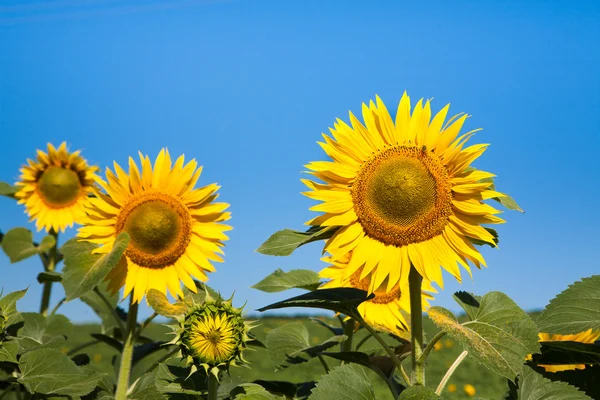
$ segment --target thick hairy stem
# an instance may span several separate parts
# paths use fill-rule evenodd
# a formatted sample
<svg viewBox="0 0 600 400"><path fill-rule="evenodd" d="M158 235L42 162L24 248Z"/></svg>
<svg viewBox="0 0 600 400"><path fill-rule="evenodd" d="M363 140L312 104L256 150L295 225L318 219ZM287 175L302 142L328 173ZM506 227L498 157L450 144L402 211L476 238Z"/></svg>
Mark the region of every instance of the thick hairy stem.
<svg viewBox="0 0 600 400"><path fill-rule="evenodd" d="M409 275L410 307L411 311L411 336L412 354L411 359L412 365L411 380L413 385L425 385L425 374L424 363L422 359L423 349L423 324L421 288L422 282L422 277L412 265Z"/></svg>
<svg viewBox="0 0 600 400"><path fill-rule="evenodd" d="M57 262L59 261L58 256L58 252L57 248L58 244L58 233L51 229L50 234L55 238L55 244L50 250L47 259L47 263L44 263L44 270L47 272L52 272L55 270ZM52 286L53 282L45 282L44 284L43 291L40 308L40 312L43 316L47 316L48 312L51 294Z"/></svg>
<svg viewBox="0 0 600 400"><path fill-rule="evenodd" d="M116 395L115 396L115 400L126 400L127 393L129 386L129 382L131 370L131 366L135 340L136 324L138 308L138 304L134 302L133 295L130 295L130 304L128 313L125 337L118 375Z"/></svg>

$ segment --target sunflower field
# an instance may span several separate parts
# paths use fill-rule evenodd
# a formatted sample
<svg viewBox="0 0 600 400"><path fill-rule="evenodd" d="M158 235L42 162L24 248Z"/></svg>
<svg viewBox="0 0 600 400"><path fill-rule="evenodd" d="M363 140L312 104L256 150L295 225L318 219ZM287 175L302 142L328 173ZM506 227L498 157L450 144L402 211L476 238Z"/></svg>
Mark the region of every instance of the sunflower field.
<svg viewBox="0 0 600 400"><path fill-rule="evenodd" d="M40 259L38 282L43 288L38 313L19 311L19 300L28 295L28 288L0 295L0 399L95 399L108 400L201 399L418 400L471 398L517 400L600 399L600 275L585 277L563 289L538 315L528 314L503 292L453 294L462 314L429 304L444 287L443 270L458 281L487 264L479 249L483 246L498 247L499 231L492 227L506 222L500 213L509 210L508 221L523 211L515 200L495 186L495 174L473 166L489 145L469 143L476 130L463 130L468 114L449 115L449 105L433 112L430 100L411 101L406 91L391 112L379 97L362 104L361 114L349 113L349 120L337 119L319 144L325 154L322 160L308 162L305 196L315 201L307 228L275 230L256 251L268 256L291 256L302 245L318 246L327 267L318 272L306 269L279 270L246 285L267 293L301 288L305 293L265 305L257 311L318 309L330 317L249 318L241 299L206 284L211 274L219 274L214 264L223 262L231 215L228 203L218 201L220 185L204 182L200 163L159 148L155 158L140 153L123 167L117 163L102 169L88 163L81 151L69 149L66 143L49 144L23 163L17 183L0 183L0 195L14 199L13 209L21 208L44 236L38 243L29 228L2 226L1 243L6 262L17 263L32 256ZM78 299L87 305L101 323L97 326L74 326L61 311L63 304ZM53 304L50 296L54 285L62 285L66 297ZM138 307L145 301L154 311L146 320L139 318ZM68 230L76 231L75 238L60 241ZM167 325L153 322L158 316L166 318Z"/></svg>

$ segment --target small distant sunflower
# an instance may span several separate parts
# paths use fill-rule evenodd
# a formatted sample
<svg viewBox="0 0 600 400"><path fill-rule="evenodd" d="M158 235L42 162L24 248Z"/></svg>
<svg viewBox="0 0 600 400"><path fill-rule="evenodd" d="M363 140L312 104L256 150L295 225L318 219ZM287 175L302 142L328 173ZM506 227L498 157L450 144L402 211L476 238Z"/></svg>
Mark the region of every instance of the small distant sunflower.
<svg viewBox="0 0 600 400"><path fill-rule="evenodd" d="M302 180L311 190L303 194L322 203L310 208L323 214L306 223L315 226L341 226L335 235L327 241L325 250L336 260L353 250L353 255L349 264L350 274L362 268L362 276L375 272L371 285L378 287L387 279L387 292L397 285L401 276L407 276L411 263L424 278L443 286L441 265L460 281L460 264L470 273L468 260L478 267L485 264L483 257L473 245L471 239L495 245L495 237L481 225L505 222L495 214L501 213L483 200L506 196L492 189L491 173L472 168L470 164L485 151L487 144L480 144L464 148L465 143L475 131L458 136L467 115L457 115L444 124L449 104L431 119L430 103L419 100L411 113L410 99L405 93L402 98L394 122L379 96L368 107L363 103L364 125L350 112L351 127L339 119L331 130L333 138L323 134L324 142L319 144L333 161L311 162L306 166L313 175L325 183Z"/></svg>
<svg viewBox="0 0 600 400"><path fill-rule="evenodd" d="M37 160L27 159L28 165L22 165L20 181L16 183L18 190L15 195L19 204L24 204L31 221L35 220L37 230L61 232L75 223L81 223L85 216L84 206L88 201L88 195L92 191L98 167L88 165L86 160L80 156L80 150L70 153L67 149L65 141L57 149L51 144L47 143L48 153L37 149Z"/></svg>
<svg viewBox="0 0 600 400"><path fill-rule="evenodd" d="M222 262L222 241L229 239L224 233L232 227L220 223L230 219L230 212L224 212L230 205L226 203L214 203L219 186L213 184L194 190L202 169L194 159L184 165L184 155L180 156L173 165L168 151L161 149L153 168L149 157L140 154L141 172L133 159L129 157L129 175L115 162L114 166L116 174L107 168L106 173L108 183L98 178L98 183L107 193L96 191L96 198L91 199L84 227L80 228L78 235L82 240L102 245L95 252L109 253L118 234L126 231L130 236L130 242L121 261L108 275L109 289L115 292L125 285L124 298L133 291L134 302L139 302L150 289L156 289L165 294L167 289L174 296L183 297L180 281L193 292L197 290L192 275L202 281L209 279L205 273L215 271L211 261Z"/></svg>
<svg viewBox="0 0 600 400"><path fill-rule="evenodd" d="M376 294L374 298L361 303L358 307L358 311L368 324L379 329L390 332L402 337L410 330L410 325L406 319L410 312L410 299L408 283L407 279L401 281L402 285L388 291L385 283L377 287L373 286L374 279L372 275L362 275L363 268L358 269L348 276L346 274L352 253L348 253L339 260L333 261L331 257L324 257L323 261L333 264L325 268L319 274L321 278L331 279L319 288L351 287ZM428 300L433 299L430 294L423 292L422 301L423 311L429 307ZM422 288L427 291L434 291L433 287L424 280Z"/></svg>
<svg viewBox="0 0 600 400"><path fill-rule="evenodd" d="M588 330L577 334L565 335L539 333L540 342L559 341L572 341L591 344L600 339L600 330L595 330L590 329ZM556 372L579 369L585 369L585 364L571 364L567 365L538 365L543 368L548 372Z"/></svg>
<svg viewBox="0 0 600 400"><path fill-rule="evenodd" d="M205 302L189 308L184 317L180 318L178 326L173 327L177 336L171 343L178 344L181 350L181 356L187 360L188 364L198 367L203 367L207 372L211 372L218 377L218 370L228 370L231 365L243 365L248 363L242 358L242 353L247 347L247 342L252 339L247 335L252 325L244 320L241 309L233 307L231 300L214 300L209 296Z"/></svg>

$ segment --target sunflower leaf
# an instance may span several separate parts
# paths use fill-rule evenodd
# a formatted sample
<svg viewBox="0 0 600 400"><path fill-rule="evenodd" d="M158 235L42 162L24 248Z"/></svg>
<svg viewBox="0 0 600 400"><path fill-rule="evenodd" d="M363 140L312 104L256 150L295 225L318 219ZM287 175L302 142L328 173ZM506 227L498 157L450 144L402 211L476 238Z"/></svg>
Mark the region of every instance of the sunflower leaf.
<svg viewBox="0 0 600 400"><path fill-rule="evenodd" d="M18 190L18 188L5 182L0 182L0 195L9 197L14 198L14 196Z"/></svg>
<svg viewBox="0 0 600 400"><path fill-rule="evenodd" d="M274 395L258 384L254 383L244 383L237 386L231 390L230 395L232 399L239 400L284 400L285 396L282 397Z"/></svg>
<svg viewBox="0 0 600 400"><path fill-rule="evenodd" d="M19 364L21 375L18 382L24 385L30 392L50 395L53 394L67 396L83 396L93 391L97 384L106 374L91 369L78 367L69 357L54 349L40 349L23 354L19 360Z"/></svg>
<svg viewBox="0 0 600 400"><path fill-rule="evenodd" d="M403 391L398 398L398 400L434 400L441 398L436 394L434 390L425 386L412 386Z"/></svg>
<svg viewBox="0 0 600 400"><path fill-rule="evenodd" d="M577 369L554 372L547 372L542 368L531 368L533 369L551 381L558 381L563 382L578 388L593 399L600 399L600 365L587 365L584 370ZM517 398L514 395L513 398Z"/></svg>
<svg viewBox="0 0 600 400"><path fill-rule="evenodd" d="M8 340L3 340L0 344L0 362L18 363L17 355L19 348L18 342L14 340L6 341Z"/></svg>
<svg viewBox="0 0 600 400"><path fill-rule="evenodd" d="M567 399L572 400L593 400L575 387L563 382L553 381L547 379L529 367L524 365L520 374L516 385L511 384L511 391L505 399L508 400L563 400Z"/></svg>
<svg viewBox="0 0 600 400"><path fill-rule="evenodd" d="M373 386L369 380L363 368L353 364L346 364L333 369L319 380L313 390L309 400L339 400L352 399L375 400L375 395Z"/></svg>
<svg viewBox="0 0 600 400"><path fill-rule="evenodd" d="M19 339L19 344L21 351L31 351L43 348L56 348L63 344L74 328L69 320L63 315L57 314L46 317L36 313L26 312L21 314L23 319L23 326L18 333Z"/></svg>
<svg viewBox="0 0 600 400"><path fill-rule="evenodd" d="M13 325L23 320L20 313L16 310L16 302L24 297L28 289L18 291L12 292L0 298L0 308L7 319L5 325L7 331Z"/></svg>
<svg viewBox="0 0 600 400"><path fill-rule="evenodd" d="M506 195L502 197L492 198L501 204L508 209L518 211L523 213L524 211L516 202L511 196Z"/></svg>
<svg viewBox="0 0 600 400"><path fill-rule="evenodd" d="M151 308L158 314L162 316L172 317L176 317L185 314L188 307L182 302L170 303L165 294L155 289L150 289L146 294L146 298Z"/></svg>
<svg viewBox="0 0 600 400"><path fill-rule="evenodd" d="M207 388L206 382L207 377L203 369L199 369L195 372L191 373L190 367L186 366L183 359L173 358L165 362L158 365L155 381L155 385L159 392L164 394L169 393L188 394L198 396L206 394Z"/></svg>
<svg viewBox="0 0 600 400"><path fill-rule="evenodd" d="M77 238L72 239L66 242L61 249L64 256L63 283L66 295L66 300L70 301L83 295L93 290L120 261L129 243L129 236L126 232L122 232L116 239L111 251L105 255L93 254L92 251L98 247L90 242L79 242Z"/></svg>
<svg viewBox="0 0 600 400"><path fill-rule="evenodd" d="M316 227L312 227L306 232L295 231L290 229L284 229L277 232L270 236L256 251L262 254L277 256L287 256L292 254L295 250L301 246L315 241L328 239L332 237L340 227L338 226L332 226L322 227L318 226Z"/></svg>
<svg viewBox="0 0 600 400"><path fill-rule="evenodd" d="M559 334L576 334L591 329L600 329L600 275L594 275L576 282L552 299L539 316L536 321L540 331L548 333Z"/></svg>
<svg viewBox="0 0 600 400"><path fill-rule="evenodd" d="M7 256L10 258L11 263L16 263L32 256L46 252L55 246L56 242L55 238L53 236L49 235L43 238L40 244L38 245L33 242L33 235L31 231L25 228L19 227L7 232L4 236L2 242L2 247Z"/></svg>
<svg viewBox="0 0 600 400"><path fill-rule="evenodd" d="M277 292L297 288L311 291L317 289L321 283L318 273L311 270L301 270L299 269L286 272L280 269L278 269L256 284L250 287L269 293Z"/></svg>
<svg viewBox="0 0 600 400"><path fill-rule="evenodd" d="M362 290L353 288L333 288L331 289L324 289L318 290L284 300L258 309L261 312L268 310L293 307L298 307L317 308L330 310L353 317L360 318L357 308L359 304L374 297L374 295Z"/></svg>
<svg viewBox="0 0 600 400"><path fill-rule="evenodd" d="M537 328L531 318L506 295L499 292L491 292L481 297L476 297L464 292L458 292L455 297L457 301L466 312L471 320L461 324L451 312L441 307L433 307L428 311L429 316L437 326L463 345L463 346L475 360L489 369L510 380L514 380L516 376L520 371L523 361L528 354L537 353L540 347L538 340Z"/></svg>
<svg viewBox="0 0 600 400"><path fill-rule="evenodd" d="M541 354L534 354L532 362L536 364L551 365L593 364L600 365L600 342L596 343L584 343L573 341L549 341L545 342L541 342Z"/></svg>

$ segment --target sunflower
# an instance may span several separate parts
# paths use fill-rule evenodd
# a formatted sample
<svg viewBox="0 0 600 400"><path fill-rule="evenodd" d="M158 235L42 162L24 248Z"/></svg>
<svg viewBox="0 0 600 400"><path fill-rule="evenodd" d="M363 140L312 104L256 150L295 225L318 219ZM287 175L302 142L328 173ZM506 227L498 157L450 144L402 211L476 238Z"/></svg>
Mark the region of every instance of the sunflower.
<svg viewBox="0 0 600 400"><path fill-rule="evenodd" d="M331 280L323 284L320 288L350 287L367 291L369 293L374 293L375 297L360 304L358 310L365 322L378 329L390 332L402 337L407 337L406 333L410 330L410 324L407 324L406 318L410 313L410 300L408 283L407 279L402 280L402 285L388 292L385 283L377 287L372 286L375 279L371 274L363 275L364 268L360 268L347 277L346 272L353 253L348 253L335 262L331 257L325 257L321 260L333 264L320 271L320 277ZM422 299L423 311L429 307L428 301L433 297L424 291L435 292L432 286L423 280L423 295Z"/></svg>
<svg viewBox="0 0 600 400"><path fill-rule="evenodd" d="M399 284L401 276L407 276L412 263L423 278L444 287L440 265L461 281L460 264L470 273L469 260L479 268L486 263L471 240L496 245L494 236L481 224L497 224L505 221L495 215L501 212L483 202L487 199L506 196L493 190L493 174L472 168L470 164L486 150L486 144L463 147L474 131L458 136L467 115L457 115L444 124L449 104L431 119L430 101L419 100L411 113L410 99L404 92L394 122L380 98L362 108L365 126L350 112L351 126L338 119L331 131L333 138L323 134L324 142L318 143L333 160L312 162L307 165L309 172L325 183L303 180L310 190L304 193L309 198L323 202L310 209L324 213L306 223L315 226L339 226L338 232L326 242L325 250L336 261L352 250L353 255L348 265L348 276L361 269L361 277L375 272L370 286L379 288L386 280L388 293Z"/></svg>
<svg viewBox="0 0 600 400"><path fill-rule="evenodd" d="M563 335L543 333L539 333L540 342L559 341L571 341L583 343L592 344L600 338L600 330L593 331L592 328L588 330L577 334ZM585 364L554 365L540 365L539 366L544 368L548 372L556 372L568 370L585 369Z"/></svg>
<svg viewBox="0 0 600 400"><path fill-rule="evenodd" d="M24 204L31 221L35 220L37 231L44 229L48 232L52 230L57 233L65 230L67 226L72 227L74 223L81 223L85 216L84 206L88 201L88 195L92 190L98 167L88 165L86 160L80 156L80 150L70 153L67 149L65 141L57 149L51 144L47 143L48 153L37 149L37 161L27 159L28 165L22 165L20 181L16 183L18 190L15 196L20 204Z"/></svg>
<svg viewBox="0 0 600 400"><path fill-rule="evenodd" d="M109 282L109 290L116 292L125 285L124 298L133 291L134 302L140 301L147 291L154 288L166 294L166 288L174 296L183 297L180 281L189 289L196 292L193 276L204 282L208 279L206 272L215 271L211 261L222 262L222 241L229 239L223 232L232 228L219 222L230 219L230 212L224 212L230 205L226 203L214 203L219 186L213 184L197 189L193 189L202 171L194 159L184 165L184 155L180 156L173 165L168 151L162 148L152 168L150 157L140 154L141 171L133 159L129 157L129 175L118 164L114 162L115 174L107 167L106 174L108 183L98 178L98 183L106 192L96 191L96 198L91 199L84 227L80 228L78 235L82 240L101 245L95 252L100 253L110 253L118 233L127 232L130 236L130 241L122 259L106 278Z"/></svg>

